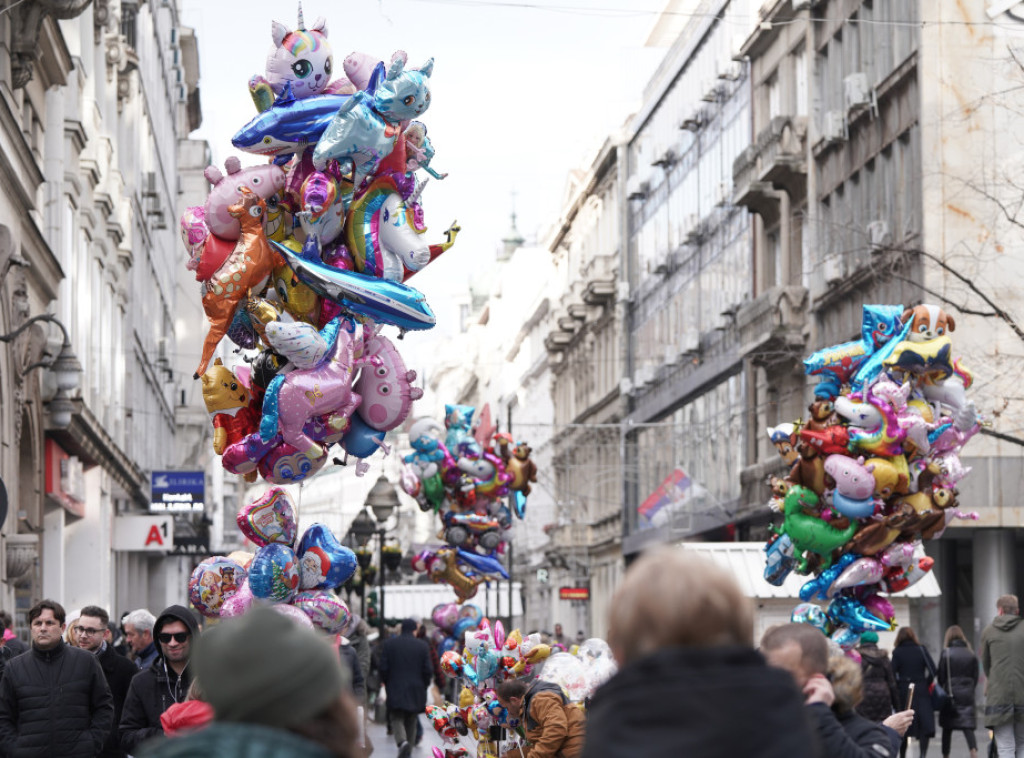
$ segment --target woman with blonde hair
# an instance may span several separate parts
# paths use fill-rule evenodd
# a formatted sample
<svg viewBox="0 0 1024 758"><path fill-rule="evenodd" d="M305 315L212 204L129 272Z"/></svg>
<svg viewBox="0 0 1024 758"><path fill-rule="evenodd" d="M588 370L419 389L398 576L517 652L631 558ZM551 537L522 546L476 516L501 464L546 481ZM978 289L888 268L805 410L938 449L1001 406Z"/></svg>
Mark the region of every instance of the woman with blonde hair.
<svg viewBox="0 0 1024 758"><path fill-rule="evenodd" d="M939 719L942 730L942 756L946 758L950 755L952 731L963 731L972 758L977 758L975 695L979 676L979 662L972 650L961 627L953 625L947 629L944 639L944 647L938 665L938 681L950 696L949 704L940 712Z"/></svg>
<svg viewBox="0 0 1024 758"><path fill-rule="evenodd" d="M863 698L863 680L861 666L846 656L832 656L829 660L827 675L832 684L835 695L832 709L846 734L869 755L894 755L899 749L901 737L894 729L866 718L855 710Z"/></svg>

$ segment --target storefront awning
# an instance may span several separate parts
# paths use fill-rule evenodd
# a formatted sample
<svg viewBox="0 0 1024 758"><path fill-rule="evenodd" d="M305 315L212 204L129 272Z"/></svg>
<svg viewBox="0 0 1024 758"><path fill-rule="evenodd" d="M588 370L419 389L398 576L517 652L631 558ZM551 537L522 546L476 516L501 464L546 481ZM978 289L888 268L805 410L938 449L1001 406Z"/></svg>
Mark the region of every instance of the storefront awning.
<svg viewBox="0 0 1024 758"><path fill-rule="evenodd" d="M406 585L385 585L385 613L389 619L403 618L430 619L433 608L437 605L459 601L450 585L440 584L424 584ZM480 586L476 595L467 602L478 606L486 617L493 618L508 617L509 591L507 582L492 582ZM521 617L523 612L522 607L521 584L513 581L511 597L514 617Z"/></svg>
<svg viewBox="0 0 1024 758"><path fill-rule="evenodd" d="M754 599L781 598L799 599L799 588L810 578L791 573L782 586L777 587L764 580L765 555L763 543L747 542L709 543L683 542L678 544L681 548L697 553L726 569L735 577L741 589L746 596ZM923 579L894 597L917 598L929 598L941 596L941 591L933 571L929 572Z"/></svg>

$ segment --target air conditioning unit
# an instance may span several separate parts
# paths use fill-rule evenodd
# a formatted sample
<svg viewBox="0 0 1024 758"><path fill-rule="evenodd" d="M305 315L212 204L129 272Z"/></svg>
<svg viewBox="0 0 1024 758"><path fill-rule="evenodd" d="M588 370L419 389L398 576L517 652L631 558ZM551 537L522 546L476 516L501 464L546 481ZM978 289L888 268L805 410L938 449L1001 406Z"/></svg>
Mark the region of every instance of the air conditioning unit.
<svg viewBox="0 0 1024 758"><path fill-rule="evenodd" d="M736 81L742 78L744 71L744 65L742 61L730 60L728 63L719 63L718 79L726 81Z"/></svg>
<svg viewBox="0 0 1024 758"><path fill-rule="evenodd" d="M720 182L717 187L716 200L716 207L722 207L727 206L731 204L731 184L727 182Z"/></svg>
<svg viewBox="0 0 1024 758"><path fill-rule="evenodd" d="M825 115L822 137L829 142L845 141L847 138L847 130L845 113L842 111L828 111Z"/></svg>
<svg viewBox="0 0 1024 758"><path fill-rule="evenodd" d="M665 169L671 168L677 161L677 157L672 149L670 148L664 151L656 160L652 162L652 165Z"/></svg>
<svg viewBox="0 0 1024 758"><path fill-rule="evenodd" d="M691 111L689 115L680 123L680 128L688 131L695 132L699 130L703 125L707 123L708 117L707 111L703 108L698 107Z"/></svg>
<svg viewBox="0 0 1024 758"><path fill-rule="evenodd" d="M684 355L699 352L699 334L697 330L692 329L681 332L678 336L680 353Z"/></svg>
<svg viewBox="0 0 1024 758"><path fill-rule="evenodd" d="M802 10L815 8L820 4L820 0L793 0L792 8L794 12L798 12Z"/></svg>
<svg viewBox="0 0 1024 758"><path fill-rule="evenodd" d="M856 72L844 78L844 94L846 109L848 110L866 105L875 107L875 94L869 83L867 74L863 72Z"/></svg>
<svg viewBox="0 0 1024 758"><path fill-rule="evenodd" d="M871 222L867 226L867 234L871 252L876 253L881 252L892 245L892 236L890 231L888 222L884 220L876 220Z"/></svg>
<svg viewBox="0 0 1024 758"><path fill-rule="evenodd" d="M724 99L725 91L724 85L716 79L704 81L702 101L714 103Z"/></svg>
<svg viewBox="0 0 1024 758"><path fill-rule="evenodd" d="M632 380L627 377L620 378L619 387L619 391L621 395L626 395L626 396L634 394L635 390Z"/></svg>
<svg viewBox="0 0 1024 758"><path fill-rule="evenodd" d="M644 365L637 370L634 377L636 386L640 387L646 385L653 383L655 379L656 372L654 367L650 365Z"/></svg>
<svg viewBox="0 0 1024 758"><path fill-rule="evenodd" d="M649 192L649 183L641 178L638 174L628 177L626 190L628 199L633 200L640 200L646 198Z"/></svg>
<svg viewBox="0 0 1024 758"><path fill-rule="evenodd" d="M831 284L841 281L845 274L843 262L841 256L834 254L830 254L823 260L823 272L826 283Z"/></svg>

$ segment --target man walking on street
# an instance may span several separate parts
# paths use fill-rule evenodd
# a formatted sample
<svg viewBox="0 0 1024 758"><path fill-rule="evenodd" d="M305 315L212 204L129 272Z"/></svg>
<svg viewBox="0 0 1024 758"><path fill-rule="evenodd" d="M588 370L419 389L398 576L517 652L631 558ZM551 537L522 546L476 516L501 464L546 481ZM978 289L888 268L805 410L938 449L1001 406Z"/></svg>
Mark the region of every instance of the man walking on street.
<svg viewBox="0 0 1024 758"><path fill-rule="evenodd" d="M114 716L112 698L96 656L66 644L63 639L66 615L62 606L51 600L41 600L28 613L32 643L31 651L9 661L0 684L0 754L19 758L60 756L64 758L92 758L99 754L110 731Z"/></svg>
<svg viewBox="0 0 1024 758"><path fill-rule="evenodd" d="M419 714L425 711L427 699L426 693L432 676L429 652L426 643L413 635L418 623L412 619L404 619L401 625L401 634L387 640L384 644L380 662L381 677L386 689L387 703L392 732L399 749L398 758L408 758L412 750L412 742L416 737L416 726Z"/></svg>
<svg viewBox="0 0 1024 758"><path fill-rule="evenodd" d="M97 755L101 758L124 758L125 752L120 749L118 728L126 696L132 679L140 671L132 661L116 652L112 646L105 640L108 629L109 616L105 609L96 606L86 606L81 611L77 623L77 638L79 647L95 655L102 669L113 699L115 717L102 751Z"/></svg>
<svg viewBox="0 0 1024 758"><path fill-rule="evenodd" d="M124 620L125 637L133 655L137 666L141 670L148 668L159 655L159 651L155 643L153 630L156 619L151 612L146 609L138 609L128 614Z"/></svg>
<svg viewBox="0 0 1024 758"><path fill-rule="evenodd" d="M133 755L140 743L163 734L160 716L169 707L186 699L191 681L191 674L188 668L193 643L198 635L198 625L192 613L184 606L174 605L164 610L153 625L153 635L160 647L160 654L150 666L136 675L129 688L119 726L120 748Z"/></svg>
<svg viewBox="0 0 1024 758"><path fill-rule="evenodd" d="M986 687L985 724L988 728L992 728L999 758L1024 758L1024 625L1020 616L1018 598L1014 595L1003 595L996 601L998 615L982 633L981 642L981 656L984 672L988 680Z"/></svg>

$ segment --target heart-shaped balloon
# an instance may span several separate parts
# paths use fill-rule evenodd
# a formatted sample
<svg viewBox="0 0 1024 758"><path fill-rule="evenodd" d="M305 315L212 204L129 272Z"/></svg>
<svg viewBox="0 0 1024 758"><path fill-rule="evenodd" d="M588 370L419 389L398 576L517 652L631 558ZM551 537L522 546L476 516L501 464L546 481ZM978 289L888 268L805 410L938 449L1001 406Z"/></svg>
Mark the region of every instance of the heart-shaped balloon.
<svg viewBox="0 0 1024 758"><path fill-rule="evenodd" d="M292 600L291 604L305 613L315 626L330 634L337 634L348 624L350 617L350 612L347 605L338 597L331 592L324 590L300 591Z"/></svg>
<svg viewBox="0 0 1024 758"><path fill-rule="evenodd" d="M291 547L295 541L297 529L293 505L287 493L281 488L273 487L260 497L242 507L236 517L237 525L247 539L261 547L275 542Z"/></svg>
<svg viewBox="0 0 1024 758"><path fill-rule="evenodd" d="M274 602L286 602L294 596L299 587L299 573L297 557L291 548L277 543L272 543L258 549L249 569L249 583L253 597Z"/></svg>
<svg viewBox="0 0 1024 758"><path fill-rule="evenodd" d="M223 602L235 594L246 577L246 570L235 561L223 556L213 556L202 561L194 570L189 581L189 593L192 604L204 615L210 617L218 617Z"/></svg>
<svg viewBox="0 0 1024 758"><path fill-rule="evenodd" d="M431 616L433 623L442 630L451 631L459 617L459 606L455 603L444 603L436 605L432 611Z"/></svg>
<svg viewBox="0 0 1024 758"><path fill-rule="evenodd" d="M301 566L300 588L304 590L333 588L341 585L351 577L357 566L357 560L354 552L340 543L328 527L316 522L306 530L299 543L298 554Z"/></svg>

